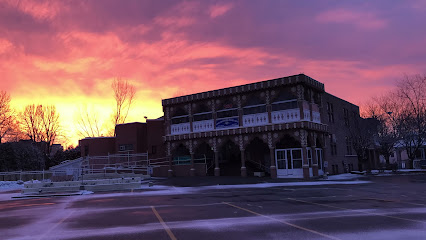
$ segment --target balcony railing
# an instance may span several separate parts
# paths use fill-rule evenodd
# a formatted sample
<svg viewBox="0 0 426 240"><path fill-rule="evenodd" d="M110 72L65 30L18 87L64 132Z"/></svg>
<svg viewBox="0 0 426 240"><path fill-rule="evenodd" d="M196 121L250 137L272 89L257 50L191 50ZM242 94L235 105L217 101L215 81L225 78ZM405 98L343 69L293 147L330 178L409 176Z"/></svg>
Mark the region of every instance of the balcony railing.
<svg viewBox="0 0 426 240"><path fill-rule="evenodd" d="M173 124L171 126L171 134L174 135L179 134L183 134L190 133L190 124L188 121L187 123Z"/></svg>
<svg viewBox="0 0 426 240"><path fill-rule="evenodd" d="M312 114L313 118L313 122L317 123L321 123L321 119L320 114L319 112L313 111Z"/></svg>
<svg viewBox="0 0 426 240"><path fill-rule="evenodd" d="M237 128L240 127L240 122L238 116L232 116L228 117L216 118L216 124L214 119L201 120L192 122L192 132L204 132L217 130ZM293 109L279 110L271 112L271 121L273 124L282 123L287 123L300 121L302 120L307 121L311 121L311 111L304 109L302 117L300 113L300 108L295 108ZM268 112L260 112L262 113L247 114L242 116L242 126L247 127L267 125L269 122ZM190 122L171 124L171 135L175 135L191 133ZM312 122L321 123L320 113L316 111L312 111Z"/></svg>
<svg viewBox="0 0 426 240"><path fill-rule="evenodd" d="M266 112L262 113L260 113L245 115L243 115L243 126L248 127L252 126L256 126L268 124L268 113Z"/></svg>
<svg viewBox="0 0 426 240"><path fill-rule="evenodd" d="M303 114L304 112L304 118L302 118L306 121L310 121L311 117L311 114L309 109L304 109Z"/></svg>
<svg viewBox="0 0 426 240"><path fill-rule="evenodd" d="M292 109L276 111L271 112L272 123L284 123L300 121L300 109L298 108L296 109Z"/></svg>
<svg viewBox="0 0 426 240"><path fill-rule="evenodd" d="M196 121L193 122L193 132L202 132L214 130L214 121L215 120L211 119L210 120Z"/></svg>
<svg viewBox="0 0 426 240"><path fill-rule="evenodd" d="M218 118L216 121L216 129L225 129L238 128L239 126L239 117L237 116L232 116L234 117Z"/></svg>

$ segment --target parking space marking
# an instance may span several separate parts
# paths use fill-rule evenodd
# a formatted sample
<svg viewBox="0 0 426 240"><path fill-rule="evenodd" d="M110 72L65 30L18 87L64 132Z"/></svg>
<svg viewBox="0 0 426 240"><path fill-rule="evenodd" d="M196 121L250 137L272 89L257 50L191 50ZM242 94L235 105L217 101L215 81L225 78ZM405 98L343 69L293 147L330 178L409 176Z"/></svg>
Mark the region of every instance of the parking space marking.
<svg viewBox="0 0 426 240"><path fill-rule="evenodd" d="M396 219L401 220L414 222L421 223L426 223L425 221L416 220L412 219L398 217L394 216L390 216L383 214L375 213L363 210L356 209L352 209L334 206L326 204L323 204L317 203L301 200L296 199L292 198L286 198L289 200L305 203L315 205L321 206L338 209L343 210L347 210L369 214L379 216Z"/></svg>
<svg viewBox="0 0 426 240"><path fill-rule="evenodd" d="M74 210L70 212L67 216L63 218L53 226L50 228L42 235L37 239L40 240L46 239L45 238L46 236L58 226L71 216L76 210Z"/></svg>
<svg viewBox="0 0 426 240"><path fill-rule="evenodd" d="M224 202L222 203L233 207L250 213L255 215L260 216L288 225L298 229L313 233L329 239L340 240L342 239L335 237L325 234L319 232L314 230L310 229L294 224L275 218L265 215L252 211L248 209L237 206L227 202Z"/></svg>
<svg viewBox="0 0 426 240"><path fill-rule="evenodd" d="M167 233L169 235L170 239L175 240L177 240L173 233L172 233L170 229L156 210L154 206L151 206L151 208L154 213L159 221L160 222Z"/></svg>

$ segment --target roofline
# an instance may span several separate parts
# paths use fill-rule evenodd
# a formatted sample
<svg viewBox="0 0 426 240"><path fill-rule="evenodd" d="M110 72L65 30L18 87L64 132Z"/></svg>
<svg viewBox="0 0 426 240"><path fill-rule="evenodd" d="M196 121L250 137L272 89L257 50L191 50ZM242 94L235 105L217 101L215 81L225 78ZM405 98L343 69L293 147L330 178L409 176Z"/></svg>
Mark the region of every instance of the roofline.
<svg viewBox="0 0 426 240"><path fill-rule="evenodd" d="M117 137L106 137L102 136L100 137L86 137L82 139L79 140L92 139L104 139L102 138L107 139L112 139Z"/></svg>
<svg viewBox="0 0 426 240"><path fill-rule="evenodd" d="M358 108L359 110L359 106L355 104L343 99L332 94L327 92L325 92L325 94L329 94L328 95L338 99L341 101L345 102Z"/></svg>
<svg viewBox="0 0 426 240"><path fill-rule="evenodd" d="M186 95L161 100L163 106L175 104L197 100L212 98L228 95L240 94L244 92L248 92L258 90L272 88L279 86L291 85L298 83L304 83L316 88L322 92L324 92L324 84L304 74L295 75L256 82L247 84L207 91Z"/></svg>
<svg viewBox="0 0 426 240"><path fill-rule="evenodd" d="M135 124L146 124L143 122L128 122L130 123L126 123L116 124L116 126L122 125Z"/></svg>

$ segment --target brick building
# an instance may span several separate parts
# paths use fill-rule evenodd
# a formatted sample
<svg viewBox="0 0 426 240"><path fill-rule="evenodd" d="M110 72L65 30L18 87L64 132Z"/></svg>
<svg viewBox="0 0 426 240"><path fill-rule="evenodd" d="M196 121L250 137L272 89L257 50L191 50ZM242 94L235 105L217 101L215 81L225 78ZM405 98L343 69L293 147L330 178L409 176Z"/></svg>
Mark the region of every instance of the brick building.
<svg viewBox="0 0 426 240"><path fill-rule="evenodd" d="M115 131L117 136L113 137L103 137L85 138L80 140L79 143L81 150L81 157L90 156L92 157L107 156L115 154L130 154L147 153L150 159L164 158L165 150L163 142L163 126L164 122L162 118L158 119L147 119L145 123L138 122L121 124L116 125ZM106 164L102 158L98 158L95 164Z"/></svg>
<svg viewBox="0 0 426 240"><path fill-rule="evenodd" d="M172 98L162 101L165 118L165 141L169 165L169 174L178 176L187 175L238 175L245 176L261 172L274 177L303 177L307 178L320 175L333 168L337 172L356 170L358 166L347 132L351 121L357 121L359 114L358 107L325 92L323 84L303 74L292 76ZM203 155L206 161L197 164L196 160ZM181 159L188 159L183 165ZM329 143L333 144L329 150Z"/></svg>

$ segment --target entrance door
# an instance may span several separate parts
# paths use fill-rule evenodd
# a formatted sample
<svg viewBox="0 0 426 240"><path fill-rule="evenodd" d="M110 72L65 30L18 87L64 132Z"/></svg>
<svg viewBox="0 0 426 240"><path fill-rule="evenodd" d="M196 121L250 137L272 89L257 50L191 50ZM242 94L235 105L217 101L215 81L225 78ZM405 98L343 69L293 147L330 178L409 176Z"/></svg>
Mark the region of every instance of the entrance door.
<svg viewBox="0 0 426 240"><path fill-rule="evenodd" d="M288 175L289 173L287 166L287 151L285 150L276 150L275 155L277 170L277 175Z"/></svg>

